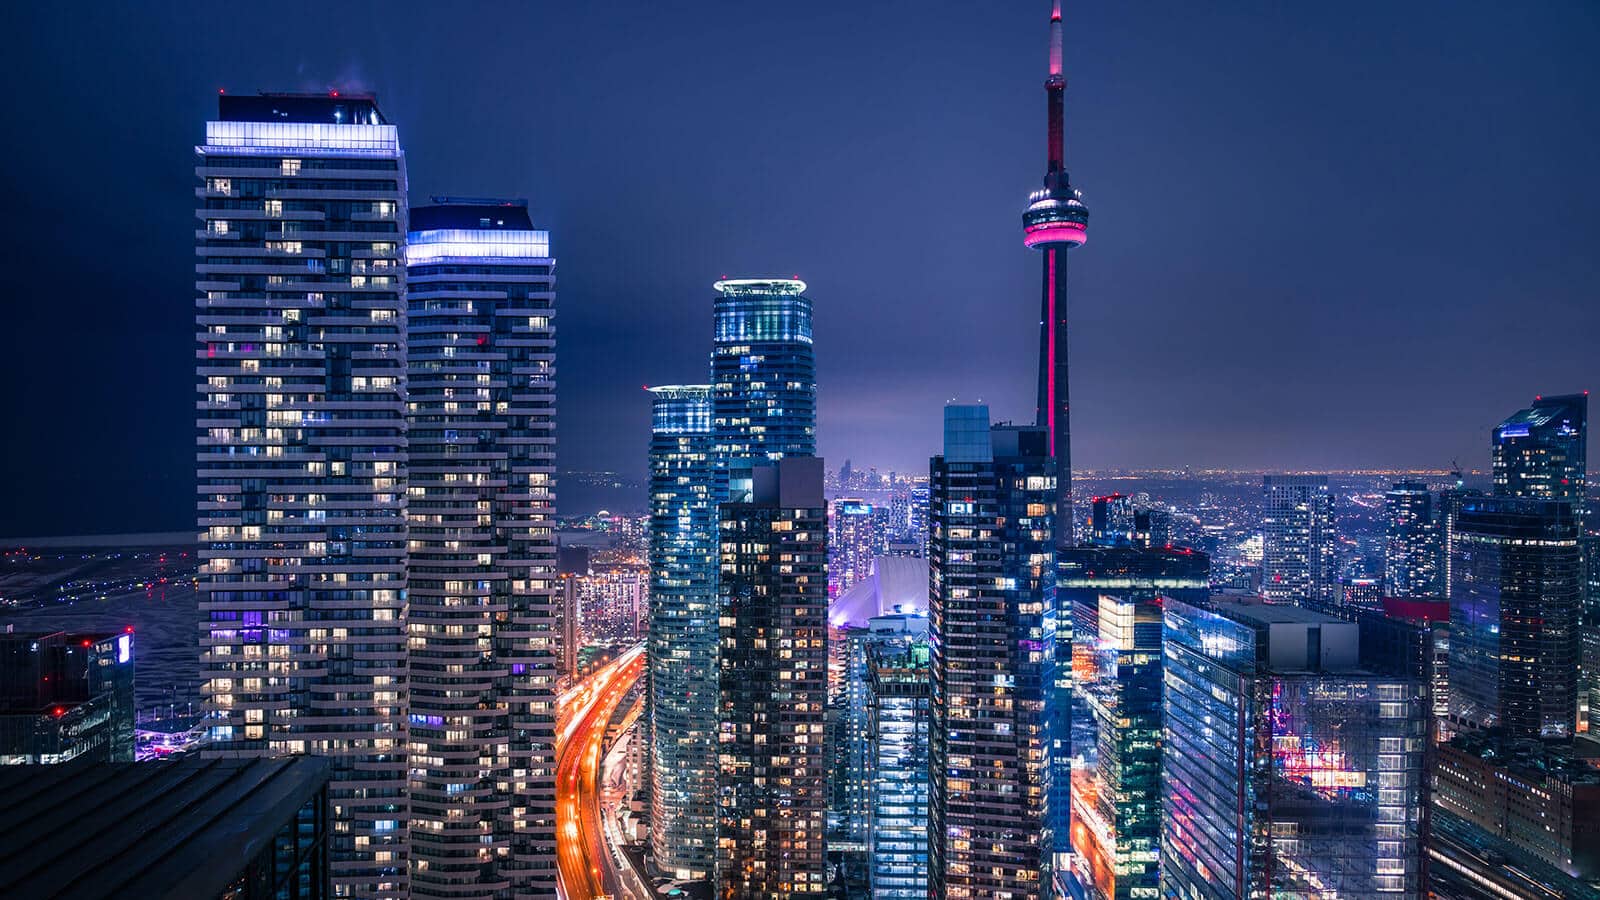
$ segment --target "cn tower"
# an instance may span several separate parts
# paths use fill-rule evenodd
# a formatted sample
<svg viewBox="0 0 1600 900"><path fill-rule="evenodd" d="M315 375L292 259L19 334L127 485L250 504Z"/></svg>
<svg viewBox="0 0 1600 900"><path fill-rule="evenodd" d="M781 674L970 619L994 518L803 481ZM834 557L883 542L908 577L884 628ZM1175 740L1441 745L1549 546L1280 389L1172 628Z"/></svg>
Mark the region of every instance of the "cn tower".
<svg viewBox="0 0 1600 900"><path fill-rule="evenodd" d="M1050 454L1055 458L1056 484L1055 535L1057 550L1074 545L1071 485L1070 412L1068 366L1067 251L1085 243L1088 211L1070 182L1064 161L1064 96L1066 83L1063 68L1063 44L1060 0L1054 0L1050 24L1049 72L1045 85L1047 97L1047 168L1042 189L1033 192L1023 216L1025 246L1043 252L1040 348L1036 424L1047 429Z"/></svg>

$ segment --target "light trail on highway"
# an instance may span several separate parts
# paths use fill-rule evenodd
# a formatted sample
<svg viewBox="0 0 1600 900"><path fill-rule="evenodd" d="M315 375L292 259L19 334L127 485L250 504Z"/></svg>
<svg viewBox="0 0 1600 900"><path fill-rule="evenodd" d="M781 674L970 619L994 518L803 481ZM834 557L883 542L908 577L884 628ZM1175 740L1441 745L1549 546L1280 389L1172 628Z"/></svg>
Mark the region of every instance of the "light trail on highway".
<svg viewBox="0 0 1600 900"><path fill-rule="evenodd" d="M557 858L563 895L569 900L594 900L615 895L618 883L605 842L602 818L599 776L608 726L628 692L643 673L645 661L641 648L634 648L592 674L564 698L570 705L563 717L565 723L558 736L557 765Z"/></svg>

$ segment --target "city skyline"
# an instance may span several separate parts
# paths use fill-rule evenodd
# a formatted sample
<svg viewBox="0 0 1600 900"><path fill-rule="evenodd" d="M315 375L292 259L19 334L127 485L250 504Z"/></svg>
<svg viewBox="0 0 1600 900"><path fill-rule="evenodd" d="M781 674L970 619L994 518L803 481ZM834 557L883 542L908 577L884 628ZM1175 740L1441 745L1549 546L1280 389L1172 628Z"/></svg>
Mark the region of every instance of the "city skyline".
<svg viewBox="0 0 1600 900"><path fill-rule="evenodd" d="M1589 220L1583 119L1555 106L1577 66L1542 72L1583 29L1547 15L1290 10L1147 18L1029 0L1034 16L908 4L896 31L882 6L772 12L721 6L438 12L396 0L361 17L288 0L277 16L208 14L140 97L148 128L118 129L123 80L75 103L47 161L23 159L14 291L26 336L68 306L59 341L24 341L0 359L29 373L0 462L13 476L0 537L0 773L32 766L56 796L27 794L0 816L0 833L36 825L40 847L0 848L0 894L322 900L990 900L1235 900L1275 896L1600 900L1600 635L1600 498L1587 468L1591 325ZM264 48L365 61L333 83L208 92L187 172L169 179L145 141L191 149L160 124L227 47L239 72ZM164 292L166 224L188 243L189 318L127 326L101 305ZM29 214L37 182L68 212L93 185L107 227L34 248L54 220ZM140 335L161 324L188 338L186 383L159 382L167 351ZM1448 82L1471 36L1499 50L1491 80ZM1031 75L999 58L999 23L1036 34ZM191 504L192 531L162 524L167 494L141 505L122 495L166 485ZM79 536L10 540L6 515L48 535L38 497ZM84 23L60 60L88 59L116 13ZM165 9L128 31L143 52L163 53ZM996 171L1035 170L1044 133L1043 181L998 191ZM1458 441L1445 460L1373 463ZM1034 134L1031 155L996 153L1013 132ZM1044 87L1029 128L1011 105ZM992 193L1027 199L997 219ZM161 474L172 455L193 479Z"/></svg>
<svg viewBox="0 0 1600 900"><path fill-rule="evenodd" d="M246 10L216 27L293 53L251 53L236 39L190 46L182 11L116 12L70 25L59 11L26 10L29 50L77 60L46 87L22 95L23 116L49 125L53 140L12 147L19 214L6 225L7 244L38 264L14 272L19 294L60 299L19 305L1 370L6 418L53 439L6 442L0 462L19 473L0 535L172 530L186 527L188 464L169 438L189 416L178 397L189 377L185 303L190 207L171 201L187 173L183 154L218 87L246 95L259 87L370 88L406 135L413 195L495 193L531 197L556 235L571 298L564 323L561 467L643 473L641 442L650 407L636 386L698 372L701 305L709 282L726 273L799 274L819 305L819 454L916 472L938 448L937 402L987 400L998 420L1029 421L1037 259L1014 245L1014 198L1037 182L1037 80L1036 8L880 7L786 20L779 11L710 5L672 15L646 6L533 12L490 35L477 18L403 31L355 51L331 38L360 13L329 9L327 38ZM1444 465L1473 453L1504 410L1589 386L1595 372L1576 337L1519 355L1490 342L1525 342L1552 321L1563 335L1594 331L1592 178L1582 159L1598 128L1578 96L1596 63L1578 55L1600 29L1592 9L1544 9L1540 17L1487 5L1194 14L1069 7L1065 32L1072 77L1068 160L1098 210L1094 252L1074 271L1076 462L1085 469L1192 465L1285 469ZM119 164L150 175L100 186L79 177L106 132L118 133ZM117 209L98 248L66 236L72 209L89 208L91 192ZM469 53L487 63L460 84L415 61L423 33L442 61ZM525 72L486 52L521 34L550 35L561 52L514 56ZM1481 253L1481 183L1489 178L1498 217L1517 221ZM656 238L619 251L613 224L622 208ZM1214 240L1196 241L1181 209L1206 205ZM938 349L952 330L986 351L959 358ZM501 87L511 75L542 87L526 105ZM626 103L637 115L594 119L600 101ZM81 479L108 452L121 462L114 475ZM1481 344L1495 366L1453 363ZM1497 52L1494 78L1481 76L1480 46ZM545 127L584 114L592 130ZM115 272L118 291L80 287ZM70 367L57 342L70 334L76 348ZM755 77L724 79L729 63ZM793 65L820 52L827 66ZM60 271L89 275L60 287ZM934 227L903 228L907 214Z"/></svg>

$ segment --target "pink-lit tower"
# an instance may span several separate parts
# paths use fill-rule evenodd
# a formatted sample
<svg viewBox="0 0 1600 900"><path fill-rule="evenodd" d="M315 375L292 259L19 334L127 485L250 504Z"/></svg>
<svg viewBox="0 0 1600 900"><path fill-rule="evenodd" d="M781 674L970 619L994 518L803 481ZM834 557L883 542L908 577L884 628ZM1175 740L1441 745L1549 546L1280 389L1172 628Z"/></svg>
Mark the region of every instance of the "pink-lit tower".
<svg viewBox="0 0 1600 900"><path fill-rule="evenodd" d="M1036 423L1048 430L1049 452L1054 456L1056 471L1056 544L1058 549L1073 545L1071 486L1070 413L1068 385L1067 251L1085 243L1088 211L1070 182L1064 163L1064 97L1066 82L1063 69L1061 0L1054 0L1050 24L1049 72L1046 82L1048 119L1047 148L1048 166L1042 189L1033 192L1023 218L1026 247L1043 251L1040 350Z"/></svg>

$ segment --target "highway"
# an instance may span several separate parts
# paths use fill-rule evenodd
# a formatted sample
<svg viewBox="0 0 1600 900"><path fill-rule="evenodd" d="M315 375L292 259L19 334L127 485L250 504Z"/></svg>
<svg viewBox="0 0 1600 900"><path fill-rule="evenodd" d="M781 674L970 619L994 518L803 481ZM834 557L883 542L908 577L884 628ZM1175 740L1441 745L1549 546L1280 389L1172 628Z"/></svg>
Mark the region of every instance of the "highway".
<svg viewBox="0 0 1600 900"><path fill-rule="evenodd" d="M600 773L607 728L628 691L641 676L646 662L640 647L625 653L590 676L566 696L557 748L557 858L563 896L569 900L588 900L633 894L622 889L606 844L601 807Z"/></svg>

